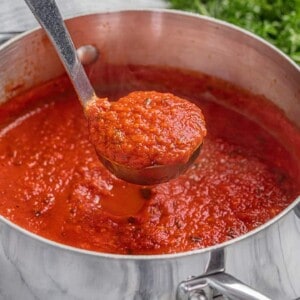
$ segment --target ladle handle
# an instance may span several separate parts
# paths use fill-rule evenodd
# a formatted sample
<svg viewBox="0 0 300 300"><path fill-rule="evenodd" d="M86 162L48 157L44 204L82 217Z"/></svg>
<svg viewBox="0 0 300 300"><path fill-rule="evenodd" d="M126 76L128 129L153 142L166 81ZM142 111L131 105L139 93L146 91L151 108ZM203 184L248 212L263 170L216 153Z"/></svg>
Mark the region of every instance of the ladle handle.
<svg viewBox="0 0 300 300"><path fill-rule="evenodd" d="M81 103L85 107L87 102L92 99L95 94L94 90L76 53L76 50L64 22L59 10L54 0L25 0L25 1L37 20L44 29L55 48L72 82Z"/></svg>

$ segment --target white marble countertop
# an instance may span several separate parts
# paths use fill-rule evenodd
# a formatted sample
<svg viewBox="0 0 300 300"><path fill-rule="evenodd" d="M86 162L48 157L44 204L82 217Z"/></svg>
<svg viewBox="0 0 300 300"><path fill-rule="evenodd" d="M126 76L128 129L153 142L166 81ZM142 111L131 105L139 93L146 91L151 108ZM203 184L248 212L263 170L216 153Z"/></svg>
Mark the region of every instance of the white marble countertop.
<svg viewBox="0 0 300 300"><path fill-rule="evenodd" d="M163 0L56 0L57 3L62 13L64 18L66 18L82 14L100 11L110 11L128 9L155 8L168 8L168 3ZM25 0L0 0L0 35L10 32L20 32L34 28L38 25L24 1Z"/></svg>

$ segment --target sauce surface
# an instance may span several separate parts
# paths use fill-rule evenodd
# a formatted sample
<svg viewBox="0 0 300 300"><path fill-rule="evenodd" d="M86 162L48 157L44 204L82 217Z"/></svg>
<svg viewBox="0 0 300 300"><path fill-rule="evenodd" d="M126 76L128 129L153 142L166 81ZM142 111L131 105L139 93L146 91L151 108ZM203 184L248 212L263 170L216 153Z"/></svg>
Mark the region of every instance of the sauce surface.
<svg viewBox="0 0 300 300"><path fill-rule="evenodd" d="M194 104L188 101L169 93L161 93L154 91L135 91L119 99L115 102L111 103L106 99L101 99L97 98L88 103L86 110L86 115L88 120L90 133L90 140L94 144L96 151L109 160L123 166L137 170L158 165L168 165L183 164L188 162L194 151L201 145L206 133L205 123L203 115L200 108Z"/></svg>
<svg viewBox="0 0 300 300"><path fill-rule="evenodd" d="M103 84L96 94L117 99L133 90L149 90L168 91L192 101L200 106L206 119L208 133L197 161L185 174L169 182L151 187L143 187L127 183L113 176L101 164L89 139L88 126L79 103L67 79L63 78L50 82L0 106L0 166L0 213L13 222L39 235L64 244L95 251L126 254L152 254L182 252L217 244L244 234L269 220L290 204L299 193L299 131L287 121L282 112L261 97L251 95L225 82L204 75L164 68L129 66L111 66L97 74ZM278 143L289 139L293 141L293 149ZM268 131L257 124L261 122Z"/></svg>

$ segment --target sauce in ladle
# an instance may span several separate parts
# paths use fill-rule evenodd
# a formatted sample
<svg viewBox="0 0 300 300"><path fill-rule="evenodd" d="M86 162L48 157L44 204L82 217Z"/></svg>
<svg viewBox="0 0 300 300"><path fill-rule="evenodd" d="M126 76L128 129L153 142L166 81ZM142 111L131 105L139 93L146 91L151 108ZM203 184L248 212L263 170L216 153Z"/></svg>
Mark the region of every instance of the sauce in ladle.
<svg viewBox="0 0 300 300"><path fill-rule="evenodd" d="M120 166L125 166L133 170L142 170L148 168L154 168L158 166L178 166L188 164L195 151L200 147L206 134L205 122L200 108L194 104L188 101L169 93L161 93L153 91L135 91L115 102L110 102L106 99L102 99L96 98L88 103L86 110L86 116L89 122L90 138L101 158L111 161ZM177 173L158 178L156 182L151 177L151 183L164 182L180 173ZM138 177L138 180L134 178L128 181L147 184L149 181L149 177L144 181L144 177ZM117 175L123 179L130 179L129 175L123 178L118 173Z"/></svg>

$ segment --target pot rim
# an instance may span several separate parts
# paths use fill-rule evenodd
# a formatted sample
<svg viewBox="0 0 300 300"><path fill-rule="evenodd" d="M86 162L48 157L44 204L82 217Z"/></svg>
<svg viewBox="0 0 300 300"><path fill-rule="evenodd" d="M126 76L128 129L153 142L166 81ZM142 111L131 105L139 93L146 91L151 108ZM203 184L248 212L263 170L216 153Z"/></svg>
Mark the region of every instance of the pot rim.
<svg viewBox="0 0 300 300"><path fill-rule="evenodd" d="M149 260L172 259L180 258L209 252L218 249L224 248L238 242L253 236L266 229L280 220L298 205L300 205L300 194L293 202L272 219L245 234L238 237L219 244L199 249L176 253L166 254L133 255L106 253L82 249L56 242L38 235L27 230L0 215L0 222L2 222L28 237L55 248L59 248L65 251L70 251L75 254L80 255L85 255L103 258L107 258L120 260ZM65 19L66 23L74 20L78 18L100 15L107 15L133 13L156 13L164 15L172 14L197 19L204 20L214 24L229 28L239 32L263 44L285 59L285 60L300 73L300 68L291 58L269 42L258 36L244 29L230 23L212 17L204 16L199 14L169 9L152 9L132 9L101 11L90 13L81 14ZM19 40L20 40L29 35L37 33L42 30L40 26L38 26L28 31L26 31L14 37L0 45L0 56L2 50Z"/></svg>

